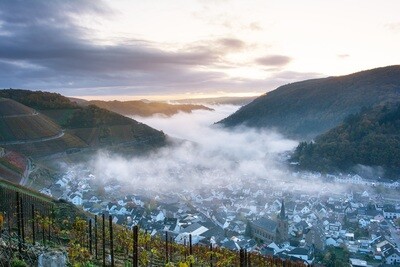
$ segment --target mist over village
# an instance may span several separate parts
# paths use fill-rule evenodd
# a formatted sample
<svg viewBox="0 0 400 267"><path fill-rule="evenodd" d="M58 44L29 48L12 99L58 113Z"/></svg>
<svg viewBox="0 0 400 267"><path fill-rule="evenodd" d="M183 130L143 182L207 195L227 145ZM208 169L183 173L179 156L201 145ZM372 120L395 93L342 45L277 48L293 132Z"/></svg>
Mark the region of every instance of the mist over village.
<svg viewBox="0 0 400 267"><path fill-rule="evenodd" d="M209 0L167 1L91 1L87 0L22 2L0 0L0 159L0 266L237 266L241 267L262 266L400 266L400 53L399 2L392 0L381 3L373 1L274 1ZM339 23L332 10L342 10Z"/></svg>

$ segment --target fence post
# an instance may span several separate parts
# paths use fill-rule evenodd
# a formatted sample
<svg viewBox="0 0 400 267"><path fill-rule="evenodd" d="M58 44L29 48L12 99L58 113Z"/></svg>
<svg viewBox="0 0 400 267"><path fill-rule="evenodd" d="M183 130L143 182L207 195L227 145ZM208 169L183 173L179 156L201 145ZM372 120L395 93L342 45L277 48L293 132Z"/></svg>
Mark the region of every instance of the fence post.
<svg viewBox="0 0 400 267"><path fill-rule="evenodd" d="M89 219L89 250L91 255L93 254L92 251L93 253L92 246L92 219Z"/></svg>
<svg viewBox="0 0 400 267"><path fill-rule="evenodd" d="M168 241L169 243L168 237L168 233L166 230L165 235L165 262L167 263L169 262L168 257Z"/></svg>
<svg viewBox="0 0 400 267"><path fill-rule="evenodd" d="M133 267L138 267L138 227L136 224L133 228ZM147 238L146 236L145 238Z"/></svg>
<svg viewBox="0 0 400 267"><path fill-rule="evenodd" d="M109 215L109 222L110 238L110 245L111 261L111 267L114 267L114 258L113 241L113 232L112 217L113 216Z"/></svg>
<svg viewBox="0 0 400 267"><path fill-rule="evenodd" d="M244 250L241 248L240 247L239 254L239 265L240 267L244 267Z"/></svg>
<svg viewBox="0 0 400 267"><path fill-rule="evenodd" d="M169 240L170 238L169 245L170 243L169 248L169 256L171 262L173 260L172 256L173 257L174 250L173 243L174 241L172 236L170 236Z"/></svg>
<svg viewBox="0 0 400 267"><path fill-rule="evenodd" d="M31 207L32 217L31 215L32 223L31 221L32 233L32 244L35 245L35 236L36 238L35 233L35 211L34 204L32 204Z"/></svg>
<svg viewBox="0 0 400 267"><path fill-rule="evenodd" d="M10 209L8 213L7 211L7 218L8 228L9 240L9 244L10 258L10 262L13 255L12 245L11 240L12 242L11 235L11 230L10 215Z"/></svg>
<svg viewBox="0 0 400 267"><path fill-rule="evenodd" d="M44 224L45 220L46 219L42 218L42 240L44 247L46 243L45 236L45 226Z"/></svg>
<svg viewBox="0 0 400 267"><path fill-rule="evenodd" d="M191 257L193 252L192 241L192 236L193 235L189 234L189 254ZM190 267L192 267L192 265L194 264L190 263Z"/></svg>
<svg viewBox="0 0 400 267"><path fill-rule="evenodd" d="M102 214L102 243L103 255L102 253L103 267L107 266L106 265L105 258L106 243L105 245L105 216L106 215Z"/></svg>
<svg viewBox="0 0 400 267"><path fill-rule="evenodd" d="M21 234L21 232L20 209L19 192L16 192L16 196L17 214L17 219L18 237L18 244L19 258L21 258L22 254Z"/></svg>
<svg viewBox="0 0 400 267"><path fill-rule="evenodd" d="M187 257L187 247L186 236L184 236L184 259L186 263Z"/></svg>
<svg viewBox="0 0 400 267"><path fill-rule="evenodd" d="M24 245L25 243L25 225L24 214L24 210L23 206L24 207L22 199L22 198L21 196L19 200L20 202L20 210L21 226L22 242Z"/></svg>
<svg viewBox="0 0 400 267"><path fill-rule="evenodd" d="M212 251L213 253L213 247L211 242L210 244L210 267L213 267L213 256Z"/></svg>
<svg viewBox="0 0 400 267"><path fill-rule="evenodd" d="M98 231L97 227L98 229L97 224L97 215L95 215L94 220L95 236L95 258L97 261L98 255L98 239L97 232Z"/></svg>
<svg viewBox="0 0 400 267"><path fill-rule="evenodd" d="M53 208L50 212L49 216L48 229L48 241L50 245L51 239L51 230L53 218Z"/></svg>

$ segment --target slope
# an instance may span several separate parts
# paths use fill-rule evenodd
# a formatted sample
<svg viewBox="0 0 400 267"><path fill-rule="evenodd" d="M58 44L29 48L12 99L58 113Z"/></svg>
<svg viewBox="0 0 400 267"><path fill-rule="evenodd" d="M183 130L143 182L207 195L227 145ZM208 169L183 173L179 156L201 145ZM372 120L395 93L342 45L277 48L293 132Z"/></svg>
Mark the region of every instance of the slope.
<svg viewBox="0 0 400 267"><path fill-rule="evenodd" d="M86 145L83 141L76 137L64 132L59 125L46 116L32 109L13 100L4 98L0 98L0 146L8 149L17 151L28 156L43 156L68 151L74 149L86 147Z"/></svg>
<svg viewBox="0 0 400 267"><path fill-rule="evenodd" d="M139 122L95 106L82 107L71 101L67 98L59 94L46 92L22 90L7 89L5 90L0 90L0 97L7 97L26 105L47 116L64 129L64 136L68 137L67 143L71 141L70 139L79 140L86 146L95 148L125 144L128 147L158 147L165 144L165 134ZM18 149L26 154L33 153L36 148L44 152L39 155L52 154L52 146L56 150L63 150L65 144L61 143L54 144L50 142L55 140L48 140L51 146L42 147L43 143L31 143L27 145L13 144L14 148Z"/></svg>
<svg viewBox="0 0 400 267"><path fill-rule="evenodd" d="M324 171L348 171L358 164L383 167L387 171L387 175L393 177L399 176L400 166L400 103L381 105L361 112L356 115L351 115L340 125L317 137L315 141L310 143L304 142L300 143L291 159L298 162L300 167L313 170Z"/></svg>
<svg viewBox="0 0 400 267"><path fill-rule="evenodd" d="M400 65L396 65L364 71L344 76L332 77L302 81L282 86L258 98L235 113L219 122L227 127L237 126L243 124L252 127L260 127L275 128L289 137L303 139L310 139L339 124L346 116L359 112L362 107L367 107L381 103L400 100Z"/></svg>

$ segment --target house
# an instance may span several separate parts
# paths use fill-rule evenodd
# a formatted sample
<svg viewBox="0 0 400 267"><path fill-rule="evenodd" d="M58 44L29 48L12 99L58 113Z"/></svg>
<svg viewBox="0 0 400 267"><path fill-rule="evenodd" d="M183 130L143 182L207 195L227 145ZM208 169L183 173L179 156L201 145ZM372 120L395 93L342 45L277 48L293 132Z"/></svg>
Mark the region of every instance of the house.
<svg viewBox="0 0 400 267"><path fill-rule="evenodd" d="M383 214L384 218L389 219L393 219L400 218L400 210L396 209L395 206L391 205L386 205L383 210Z"/></svg>
<svg viewBox="0 0 400 267"><path fill-rule="evenodd" d="M189 242L189 237L191 234L192 238L192 244L197 244L201 240L205 238L201 235L207 231L209 230L209 229L198 223L194 223L189 226L181 230L180 234L175 238L175 242L180 244L184 244L185 242Z"/></svg>
<svg viewBox="0 0 400 267"><path fill-rule="evenodd" d="M304 203L303 203L296 205L296 207L295 212L297 213L306 214L310 212L311 211L307 202Z"/></svg>
<svg viewBox="0 0 400 267"><path fill-rule="evenodd" d="M304 235L304 238L307 244L310 245L314 245L317 250L322 251L325 249L325 236L324 232L322 228L318 226L312 226L312 227L308 229Z"/></svg>
<svg viewBox="0 0 400 267"><path fill-rule="evenodd" d="M363 228L367 227L370 223L370 221L363 218L361 218L358 222L359 226Z"/></svg>
<svg viewBox="0 0 400 267"><path fill-rule="evenodd" d="M352 258L349 259L350 261L351 266L356 267L367 267L368 265L366 261L358 259Z"/></svg>
<svg viewBox="0 0 400 267"><path fill-rule="evenodd" d="M400 265L400 252L399 250L394 248L395 247L391 247L391 248L383 253L384 259L385 257L385 262L386 264L395 265Z"/></svg>
<svg viewBox="0 0 400 267"><path fill-rule="evenodd" d="M330 237L326 239L325 242L326 246L331 246L335 247L339 246L338 242L334 239Z"/></svg>
<svg viewBox="0 0 400 267"><path fill-rule="evenodd" d="M74 205L81 206L83 202L82 195L83 194L81 194L77 192L72 194L69 197L70 203L71 201Z"/></svg>
<svg viewBox="0 0 400 267"><path fill-rule="evenodd" d="M295 248L287 253L287 255L304 260L308 262L310 265L313 261L314 257L314 252L312 246L311 246L307 248L299 247Z"/></svg>
<svg viewBox="0 0 400 267"><path fill-rule="evenodd" d="M99 200L97 196L92 196L89 200L89 202L96 203L100 202L102 200Z"/></svg>

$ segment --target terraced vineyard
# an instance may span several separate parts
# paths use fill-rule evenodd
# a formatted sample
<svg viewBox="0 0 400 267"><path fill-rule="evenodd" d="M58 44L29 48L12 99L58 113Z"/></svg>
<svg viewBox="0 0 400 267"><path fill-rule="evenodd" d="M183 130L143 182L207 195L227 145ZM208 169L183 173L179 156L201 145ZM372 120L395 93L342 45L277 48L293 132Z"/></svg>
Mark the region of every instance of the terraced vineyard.
<svg viewBox="0 0 400 267"><path fill-rule="evenodd" d="M0 142L6 143L9 142L24 141L42 139L52 137L59 135L62 131L60 127L49 119L39 114L31 115L15 117L4 117L0 118Z"/></svg>
<svg viewBox="0 0 400 267"><path fill-rule="evenodd" d="M16 150L25 155L29 155L35 157L40 157L60 153L74 151L74 149L79 149L87 147L86 143L77 137L72 135L68 133L64 133L62 137L50 140L43 141L39 142L25 143L9 145L3 145L3 147Z"/></svg>
<svg viewBox="0 0 400 267"><path fill-rule="evenodd" d="M34 110L28 107L10 99L0 98L0 112L1 116L11 116L25 114L33 114Z"/></svg>

